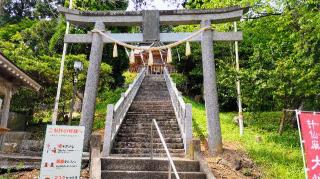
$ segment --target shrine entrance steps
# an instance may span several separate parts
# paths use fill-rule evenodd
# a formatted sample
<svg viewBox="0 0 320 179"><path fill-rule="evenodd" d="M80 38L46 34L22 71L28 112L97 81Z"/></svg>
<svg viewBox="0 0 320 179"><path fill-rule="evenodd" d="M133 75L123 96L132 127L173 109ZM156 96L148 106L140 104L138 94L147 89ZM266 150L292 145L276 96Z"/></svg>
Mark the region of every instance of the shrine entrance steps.
<svg viewBox="0 0 320 179"><path fill-rule="evenodd" d="M160 159L155 159L151 160L150 158L113 158L103 159L102 157L101 162L102 169L101 170L101 178L106 179L168 179L168 160L165 158ZM174 162L179 175L180 179L206 179L206 174L200 171L199 161L197 161L182 159L174 159ZM172 172L172 178L175 178Z"/></svg>
<svg viewBox="0 0 320 179"><path fill-rule="evenodd" d="M152 119L156 119L157 122L168 146L170 153L173 157L184 157L184 147L183 142L172 104L170 98L163 75L147 75L143 81L134 100L129 109L117 135L110 155L130 157L149 157L151 150L151 129ZM153 151L155 156L162 157L166 157L165 152L156 131L153 131L154 137L154 141Z"/></svg>
<svg viewBox="0 0 320 179"><path fill-rule="evenodd" d="M168 160L161 142L155 128L153 128L153 153L155 158L150 159L151 151L151 130L152 118L156 120L163 135L171 156L174 160L178 172L181 179L205 179L206 175L200 171L199 162L191 160L184 159L185 153L183 141L167 87L163 75L147 75L144 79L129 109L112 146L111 155L107 158L101 158L101 177L107 179L164 179L168 178ZM171 178L175 178L173 172Z"/></svg>

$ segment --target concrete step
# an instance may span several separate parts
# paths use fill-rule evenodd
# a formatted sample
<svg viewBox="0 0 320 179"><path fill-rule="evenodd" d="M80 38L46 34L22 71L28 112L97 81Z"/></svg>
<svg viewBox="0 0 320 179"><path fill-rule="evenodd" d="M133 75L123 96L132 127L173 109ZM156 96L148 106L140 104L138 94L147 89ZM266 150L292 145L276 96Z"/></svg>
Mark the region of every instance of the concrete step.
<svg viewBox="0 0 320 179"><path fill-rule="evenodd" d="M137 95L142 95L142 94L146 95L155 96L169 96L170 93L166 90L168 89L165 89L166 87L161 88L163 87L158 88L160 87L152 87L154 88L146 87L141 87L140 90L142 91L138 91Z"/></svg>
<svg viewBox="0 0 320 179"><path fill-rule="evenodd" d="M156 103L152 102L154 101L150 101L147 99L143 101L137 101L139 102L135 101L134 102L133 100L132 105L143 105L156 106L169 105L173 104L171 102L171 100L161 100Z"/></svg>
<svg viewBox="0 0 320 179"><path fill-rule="evenodd" d="M173 119L158 119L154 118L144 119L140 118L138 119L134 119L130 118L132 119L125 119L127 120L123 122L123 125L138 125L134 127L141 127L141 125L145 126L149 126L150 128L152 121L152 119L156 119L158 126L167 126L178 127L178 123L177 122L172 120Z"/></svg>
<svg viewBox="0 0 320 179"><path fill-rule="evenodd" d="M115 148L147 148L151 148L151 143L149 142L142 143L140 142L116 142L114 145ZM184 144L182 143L167 143L167 147L171 149L182 149L184 148ZM163 148L163 147L162 143L155 143L154 141L153 146L153 148Z"/></svg>
<svg viewBox="0 0 320 179"><path fill-rule="evenodd" d="M150 154L151 150L147 148L113 148L112 150L114 154ZM168 149L171 155L172 154L177 153L184 154L184 149ZM165 154L165 150L161 148L157 149L158 148L154 148L153 151L153 153L161 153Z"/></svg>
<svg viewBox="0 0 320 179"><path fill-rule="evenodd" d="M168 92L167 89L166 84L164 83L154 83L150 84L143 84L141 85L139 91L141 88L141 91L146 92L150 92L150 90L156 90Z"/></svg>
<svg viewBox="0 0 320 179"><path fill-rule="evenodd" d="M163 116L157 115L159 116L145 115L128 115L124 118L126 118L126 120L131 121L139 121L139 120L143 121L150 122L155 118L158 123L161 122L167 122L165 121L172 122L176 122L176 119L174 115Z"/></svg>
<svg viewBox="0 0 320 179"><path fill-rule="evenodd" d="M150 100L148 99L152 98L163 98L163 100L168 98L170 97L169 93L163 93L154 92L150 93L138 93L135 99L138 98L142 98Z"/></svg>
<svg viewBox="0 0 320 179"><path fill-rule="evenodd" d="M19 153L15 153L17 154L0 154L0 169L6 169L4 170L11 169L21 169L30 170L36 168L40 168L41 164L41 155L37 156L33 156L23 155Z"/></svg>
<svg viewBox="0 0 320 179"><path fill-rule="evenodd" d="M129 111L128 110L127 115L132 115L147 116L162 116L166 117L167 116L175 116L175 114L173 110L169 110L163 111L165 110L153 111L147 111L149 110L144 111L140 110L141 111Z"/></svg>
<svg viewBox="0 0 320 179"><path fill-rule="evenodd" d="M151 130L151 122L148 124L145 123L134 125L123 124L121 127L121 129L125 130L129 130L133 129L137 130L141 130L150 132ZM180 130L178 126L179 125L174 126L168 125L167 126L163 125L164 126L160 126L158 127L162 130L173 130L178 131ZM154 127L153 125L153 129L155 129Z"/></svg>
<svg viewBox="0 0 320 179"><path fill-rule="evenodd" d="M101 158L101 162L102 170L114 170L123 171L127 170L136 171L168 171L168 160L165 158L161 159L139 158L107 158ZM176 167L177 171L184 171L195 172L200 171L200 169L199 162L197 161L185 159L174 159L174 163Z"/></svg>
<svg viewBox="0 0 320 179"><path fill-rule="evenodd" d="M176 119L175 113L174 112L166 113L168 114L164 113L150 113L146 112L142 113L136 113L132 111L128 111L126 116L129 117L133 117L148 118L151 116L152 118L152 116L161 118L162 119L167 119L170 118L168 119L172 118L170 119Z"/></svg>
<svg viewBox="0 0 320 179"><path fill-rule="evenodd" d="M113 171L103 170L102 173L102 179L148 179L167 179L168 177L168 172L162 171L156 171L158 172L150 171ZM206 175L204 173L200 172L178 172L180 179L206 179ZM172 174L172 179L175 179L175 177L173 173Z"/></svg>
<svg viewBox="0 0 320 179"><path fill-rule="evenodd" d="M151 133L151 129L150 127L151 125L148 127L135 128L125 125L120 127L119 133L123 132L126 133L130 133L137 134L137 137L146 137L139 134ZM174 127L171 127L169 124L168 126L164 126L160 127L160 131L161 130L163 135L172 134L181 134L180 130ZM153 127L153 134L154 136L159 134L156 131L155 127ZM122 134L121 136L123 136Z"/></svg>
<svg viewBox="0 0 320 179"><path fill-rule="evenodd" d="M153 121L151 120L156 118L143 119L139 118L141 119L125 119L127 120L123 122L123 125L143 125L150 126L152 122ZM173 119L164 120L166 119L156 119L158 126L167 126L178 127L178 123L177 122L172 120Z"/></svg>
<svg viewBox="0 0 320 179"><path fill-rule="evenodd" d="M20 153L12 153L8 154L4 153L0 153L0 170L9 170L7 169L16 170L25 170L40 169L41 163L41 154L38 156L33 156L27 155ZM88 165L89 162L89 158L88 154L83 154L82 161L82 168L83 168Z"/></svg>
<svg viewBox="0 0 320 179"><path fill-rule="evenodd" d="M149 101L158 102L156 101L163 100L170 100L170 97L162 98L152 98L145 96L141 97L137 97L133 100L138 101L145 101L145 100L147 97Z"/></svg>
<svg viewBox="0 0 320 179"><path fill-rule="evenodd" d="M142 84L140 88L141 90L141 91L145 92L149 92L153 90L168 92L167 89L166 84L164 83L158 84L160 83L156 84L158 83L154 83L150 84Z"/></svg>
<svg viewBox="0 0 320 179"><path fill-rule="evenodd" d="M157 123L162 122L168 122L175 123L173 122L177 123L177 121L175 117L176 116L157 116L157 118L151 118L143 116L126 116L126 119L124 120L134 122L136 122L134 121L141 122L151 123L153 119L156 119Z"/></svg>
<svg viewBox="0 0 320 179"><path fill-rule="evenodd" d="M147 93L153 90L159 92L165 92L169 93L168 92L166 85L167 84L156 84L144 85L143 83L142 87L141 85L139 90L142 92L146 92Z"/></svg>
<svg viewBox="0 0 320 179"><path fill-rule="evenodd" d="M161 111L164 112L174 112L174 108L172 106L160 107L154 107L142 106L136 107L138 106L131 106L128 111L129 112L141 112L139 111L147 112L151 112L149 113Z"/></svg>
<svg viewBox="0 0 320 179"><path fill-rule="evenodd" d="M151 129L136 129L134 128L130 129L124 128L120 128L119 134L120 133L128 133L140 135L141 134L149 134L149 132L151 136ZM161 130L162 135L180 134L179 130L175 130L170 129L166 130ZM159 134L154 130L153 131L153 135L156 136Z"/></svg>
<svg viewBox="0 0 320 179"><path fill-rule="evenodd" d="M151 131L151 123L143 123L139 124L133 124L127 125L129 124L124 124L120 127L124 129L122 130L133 130L134 128L134 132L135 131L139 130L149 132ZM179 132L180 130L178 126L178 125L173 126L169 125L162 125L160 126L159 126L161 131L164 130L169 131L167 130L177 131ZM153 125L153 129L156 134L155 130L155 128Z"/></svg>
<svg viewBox="0 0 320 179"><path fill-rule="evenodd" d="M169 114L164 116L160 114L127 114L125 117L125 118L134 120L136 119L151 120L156 119L157 121L159 120L163 120L168 119L168 121L174 119L176 120L174 121L177 121L175 115L173 114Z"/></svg>
<svg viewBox="0 0 320 179"><path fill-rule="evenodd" d="M165 98L170 97L169 93L167 92L155 91L153 92L147 92L149 93L143 92L137 93L137 97L145 97L152 98L161 97Z"/></svg>
<svg viewBox="0 0 320 179"><path fill-rule="evenodd" d="M178 122L174 120L174 118L173 117L165 119L164 117L157 117L148 118L140 117L134 118L134 116L129 117L127 119L127 116L124 122L123 120L123 124L132 124L147 125L151 125L153 119L155 119L158 125L161 126L167 126L169 125L174 126L178 126Z"/></svg>
<svg viewBox="0 0 320 179"><path fill-rule="evenodd" d="M171 100L160 100L156 102L158 103L153 102L155 101L150 101L147 99L143 100L145 101L133 101L131 105L133 106L136 105L148 105L153 106L151 105L156 106L167 105L171 105L171 103L172 105Z"/></svg>
<svg viewBox="0 0 320 179"><path fill-rule="evenodd" d="M162 100L155 103L155 102L147 100L147 98L143 101L133 101L131 107L135 107L135 106L139 107L143 106L144 107L153 107L151 108L156 107L158 108L163 107L173 107L172 104L171 100Z"/></svg>
<svg viewBox="0 0 320 179"><path fill-rule="evenodd" d="M124 141L131 142L150 142L150 136L149 138L143 137L136 137L138 136L130 137L120 137L120 136L115 139L117 143L118 142ZM177 137L179 138L164 138L164 139L167 144L170 143L182 143L183 141L181 137ZM161 142L160 138L155 138L153 139L155 143L159 143Z"/></svg>
<svg viewBox="0 0 320 179"><path fill-rule="evenodd" d="M144 92L142 91L137 93L138 98L140 96L156 97L168 97L170 96L168 91L160 91L156 90L158 91L152 91ZM141 89L144 90L149 90L147 89Z"/></svg>
<svg viewBox="0 0 320 179"><path fill-rule="evenodd" d="M160 87L156 86L150 87L146 87L142 86L142 88L141 86L137 94L139 95L140 94L158 95L169 95L169 93L166 88L167 87Z"/></svg>
<svg viewBox="0 0 320 179"><path fill-rule="evenodd" d="M131 137L135 137L150 138L151 136L151 134L147 133L123 133L119 132L118 135L118 137L127 137L125 138ZM177 132L178 133L164 133L162 134L164 138L181 138L181 134ZM157 135L152 136L155 138L159 138L159 136Z"/></svg>
<svg viewBox="0 0 320 179"><path fill-rule="evenodd" d="M135 117L140 118L138 117L143 118L158 117L161 119L172 118L170 119L174 118L175 120L175 115L174 113L162 114L153 114L139 113L141 114L137 113L130 113L128 112L126 116L126 117L130 118Z"/></svg>
<svg viewBox="0 0 320 179"><path fill-rule="evenodd" d="M110 155L111 157L115 157L132 158L150 158L150 153L132 154L117 154L111 153ZM170 155L171 157L180 158L184 158L185 156L185 154L183 153L171 153ZM157 158L167 158L166 154L164 153L154 153L154 157Z"/></svg>
<svg viewBox="0 0 320 179"><path fill-rule="evenodd" d="M136 112L134 111L140 112L138 111L151 112L160 112L158 111L165 112L174 112L174 108L171 106L155 106L151 107L144 105L140 105L142 106L134 105L136 106L131 106L129 109L130 112ZM133 108L134 107L136 108Z"/></svg>

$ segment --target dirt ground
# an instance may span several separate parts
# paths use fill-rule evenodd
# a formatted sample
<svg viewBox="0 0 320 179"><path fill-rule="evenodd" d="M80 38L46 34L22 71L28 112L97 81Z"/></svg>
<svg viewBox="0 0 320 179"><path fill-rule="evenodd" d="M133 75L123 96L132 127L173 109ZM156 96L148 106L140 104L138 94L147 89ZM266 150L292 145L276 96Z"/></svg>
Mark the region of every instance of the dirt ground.
<svg viewBox="0 0 320 179"><path fill-rule="evenodd" d="M203 141L201 147L202 154L206 159L214 175L218 179L257 179L261 178L261 172L257 166L253 162L244 151L243 149L239 147L241 145L234 142L232 143L224 142L224 149L223 154L217 157L209 157L208 150L206 143L206 141Z"/></svg>

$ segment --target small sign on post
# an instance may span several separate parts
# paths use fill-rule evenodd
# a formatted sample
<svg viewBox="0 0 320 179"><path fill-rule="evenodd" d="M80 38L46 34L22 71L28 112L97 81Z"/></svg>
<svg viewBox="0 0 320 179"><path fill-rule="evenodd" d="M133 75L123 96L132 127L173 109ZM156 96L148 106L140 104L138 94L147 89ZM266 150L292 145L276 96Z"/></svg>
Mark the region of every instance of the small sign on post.
<svg viewBox="0 0 320 179"><path fill-rule="evenodd" d="M306 112L296 111L297 118L298 124L302 151L306 176L307 179L319 179L320 177L320 113L312 112Z"/></svg>
<svg viewBox="0 0 320 179"><path fill-rule="evenodd" d="M74 179L80 179L80 175L82 156L84 134L85 126L66 126L52 125L48 125L47 127L45 140L41 164L40 175L40 179L55 179L59 178L67 179L65 178Z"/></svg>

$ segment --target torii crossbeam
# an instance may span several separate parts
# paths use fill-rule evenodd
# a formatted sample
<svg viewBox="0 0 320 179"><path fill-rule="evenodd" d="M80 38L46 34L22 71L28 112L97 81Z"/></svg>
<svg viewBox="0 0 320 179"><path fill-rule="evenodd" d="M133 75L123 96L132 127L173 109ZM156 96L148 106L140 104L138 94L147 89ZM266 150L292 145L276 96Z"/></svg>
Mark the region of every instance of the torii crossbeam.
<svg viewBox="0 0 320 179"><path fill-rule="evenodd" d="M146 43L156 41L160 41L165 43L178 41L189 36L192 33L160 33L160 25L175 25L198 24L202 27L207 27L214 23L220 23L236 21L240 20L244 13L248 12L248 8L234 7L215 9L191 10L165 10L159 11L155 10L149 11L97 11L99 12L71 10L66 8L58 7L59 12L65 15L67 21L76 25L87 25L94 24L94 31L87 34L65 34L64 43L92 43L89 64L83 102L80 125L86 126L84 146L88 151L89 142L92 129L97 91L100 67L104 43L114 43L100 34L96 31L105 31L105 26L143 26L143 33L114 33L106 32L110 36L116 40L128 43ZM221 129L220 125L215 66L213 50L213 41L242 41L242 32L216 32L210 29L206 29L201 36L194 37L189 41L201 42L204 85L204 95L206 110L208 129L208 141L210 154L214 155L220 153L222 149Z"/></svg>

